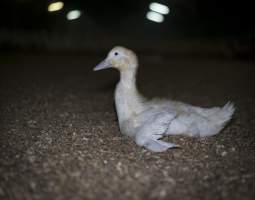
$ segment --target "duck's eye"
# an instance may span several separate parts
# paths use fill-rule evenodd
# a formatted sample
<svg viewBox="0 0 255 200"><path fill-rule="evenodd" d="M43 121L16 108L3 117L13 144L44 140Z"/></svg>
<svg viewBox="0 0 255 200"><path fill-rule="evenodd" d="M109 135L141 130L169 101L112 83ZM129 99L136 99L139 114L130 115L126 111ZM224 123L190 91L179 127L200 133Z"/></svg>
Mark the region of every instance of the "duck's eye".
<svg viewBox="0 0 255 200"><path fill-rule="evenodd" d="M117 52L115 52L114 55L116 56L120 53Z"/></svg>

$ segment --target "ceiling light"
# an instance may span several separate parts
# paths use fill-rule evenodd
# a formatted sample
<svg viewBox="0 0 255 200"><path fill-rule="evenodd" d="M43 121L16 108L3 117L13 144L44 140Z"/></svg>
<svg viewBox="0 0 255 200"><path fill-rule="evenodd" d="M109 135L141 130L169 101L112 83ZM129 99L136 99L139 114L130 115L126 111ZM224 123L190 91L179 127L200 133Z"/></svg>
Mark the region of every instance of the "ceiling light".
<svg viewBox="0 0 255 200"><path fill-rule="evenodd" d="M81 15L81 11L77 10L72 10L68 12L66 16L67 19L69 20L73 20L78 19Z"/></svg>
<svg viewBox="0 0 255 200"><path fill-rule="evenodd" d="M49 12L52 12L60 10L64 7L64 3L60 1L56 2L49 4L48 9Z"/></svg>
<svg viewBox="0 0 255 200"><path fill-rule="evenodd" d="M164 20L164 16L163 15L156 12L150 11L148 12L147 13L146 18L149 20L159 23L163 22Z"/></svg>
<svg viewBox="0 0 255 200"><path fill-rule="evenodd" d="M152 11L157 12L161 14L168 14L169 12L169 8L165 5L158 3L154 2L150 4L149 7Z"/></svg>

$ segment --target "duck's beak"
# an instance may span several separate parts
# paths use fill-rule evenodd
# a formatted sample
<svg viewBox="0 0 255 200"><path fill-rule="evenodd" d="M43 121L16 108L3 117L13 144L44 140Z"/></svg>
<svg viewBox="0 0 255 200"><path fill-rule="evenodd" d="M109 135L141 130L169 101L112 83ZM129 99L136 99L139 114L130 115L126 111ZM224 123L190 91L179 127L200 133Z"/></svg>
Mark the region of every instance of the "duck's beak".
<svg viewBox="0 0 255 200"><path fill-rule="evenodd" d="M96 66L93 70L94 71L103 70L101 69L111 68L112 66L108 59L106 59L104 60Z"/></svg>

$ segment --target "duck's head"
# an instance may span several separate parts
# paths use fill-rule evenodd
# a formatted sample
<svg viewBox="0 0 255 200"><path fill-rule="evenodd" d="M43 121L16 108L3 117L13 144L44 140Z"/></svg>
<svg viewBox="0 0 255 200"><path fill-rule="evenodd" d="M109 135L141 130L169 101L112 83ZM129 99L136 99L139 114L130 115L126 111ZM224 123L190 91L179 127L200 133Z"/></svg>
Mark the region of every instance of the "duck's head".
<svg viewBox="0 0 255 200"><path fill-rule="evenodd" d="M108 54L106 58L93 69L95 71L108 68L115 68L119 70L120 71L124 71L132 69L136 69L138 64L137 62L137 58L134 52L128 49L123 47L117 46L118 47L114 47Z"/></svg>

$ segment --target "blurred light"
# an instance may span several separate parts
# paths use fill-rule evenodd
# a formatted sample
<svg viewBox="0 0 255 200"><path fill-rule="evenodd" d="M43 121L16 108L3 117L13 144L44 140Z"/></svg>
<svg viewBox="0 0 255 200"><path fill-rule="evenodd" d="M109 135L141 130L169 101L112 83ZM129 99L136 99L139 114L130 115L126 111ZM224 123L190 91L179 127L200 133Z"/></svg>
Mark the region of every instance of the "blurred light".
<svg viewBox="0 0 255 200"><path fill-rule="evenodd" d="M81 11L77 10L71 10L73 11L69 11L66 16L67 19L69 20L73 20L78 19L81 15Z"/></svg>
<svg viewBox="0 0 255 200"><path fill-rule="evenodd" d="M169 8L166 6L162 4L153 2L153 3L150 4L149 7L151 10L157 12L161 14L168 14L169 12Z"/></svg>
<svg viewBox="0 0 255 200"><path fill-rule="evenodd" d="M156 12L150 11L148 12L147 13L146 18L150 20L155 22L160 23L164 21L164 16L163 15Z"/></svg>
<svg viewBox="0 0 255 200"><path fill-rule="evenodd" d="M51 12L57 11L62 9L64 7L64 3L60 1L52 3L48 6L48 11Z"/></svg>

